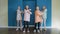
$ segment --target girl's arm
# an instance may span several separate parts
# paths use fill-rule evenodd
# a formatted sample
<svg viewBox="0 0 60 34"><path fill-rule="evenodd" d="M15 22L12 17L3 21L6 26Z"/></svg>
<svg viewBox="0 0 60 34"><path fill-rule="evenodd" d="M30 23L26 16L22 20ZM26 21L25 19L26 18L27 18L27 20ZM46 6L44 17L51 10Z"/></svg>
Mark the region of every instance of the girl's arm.
<svg viewBox="0 0 60 34"><path fill-rule="evenodd" d="M21 11L22 14L25 14L23 13L25 12Z"/></svg>
<svg viewBox="0 0 60 34"><path fill-rule="evenodd" d="M28 11L29 14L32 14L32 12Z"/></svg>
<svg viewBox="0 0 60 34"><path fill-rule="evenodd" d="M28 10L31 11L31 9ZM29 13L32 14L32 12Z"/></svg>
<svg viewBox="0 0 60 34"><path fill-rule="evenodd" d="M31 10L30 8L29 11L26 11L30 14L32 14L32 12L30 12Z"/></svg>
<svg viewBox="0 0 60 34"><path fill-rule="evenodd" d="M40 10L39 15L43 15L43 11L42 13Z"/></svg>
<svg viewBox="0 0 60 34"><path fill-rule="evenodd" d="M39 15L40 16L44 14L40 11L41 12L36 12L38 16Z"/></svg>

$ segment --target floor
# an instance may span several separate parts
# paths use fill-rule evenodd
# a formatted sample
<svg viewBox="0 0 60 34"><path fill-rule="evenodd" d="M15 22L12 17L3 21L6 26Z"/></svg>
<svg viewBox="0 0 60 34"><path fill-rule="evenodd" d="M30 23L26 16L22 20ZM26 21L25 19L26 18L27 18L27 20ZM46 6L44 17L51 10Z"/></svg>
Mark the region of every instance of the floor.
<svg viewBox="0 0 60 34"><path fill-rule="evenodd" d="M0 34L56 34L60 34L60 30L53 28L55 29L48 28L45 32L43 29L40 33L34 32L36 33L33 32L33 28L30 28L30 32L28 33L26 32L24 33L21 31L20 30L16 31L16 28L0 28Z"/></svg>

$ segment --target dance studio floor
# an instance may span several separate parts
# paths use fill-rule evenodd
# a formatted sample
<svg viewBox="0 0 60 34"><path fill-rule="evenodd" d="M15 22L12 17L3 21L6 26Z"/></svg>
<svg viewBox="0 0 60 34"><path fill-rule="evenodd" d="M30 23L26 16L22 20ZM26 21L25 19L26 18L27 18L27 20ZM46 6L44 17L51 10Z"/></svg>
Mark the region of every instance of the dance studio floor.
<svg viewBox="0 0 60 34"><path fill-rule="evenodd" d="M54 28L52 29L50 28L45 31L43 30L39 33L36 32L36 33L33 32L33 28L30 28L30 32L28 33L27 32L23 33L23 32L19 30L17 32L15 28L0 28L0 34L56 34L60 34L60 30Z"/></svg>

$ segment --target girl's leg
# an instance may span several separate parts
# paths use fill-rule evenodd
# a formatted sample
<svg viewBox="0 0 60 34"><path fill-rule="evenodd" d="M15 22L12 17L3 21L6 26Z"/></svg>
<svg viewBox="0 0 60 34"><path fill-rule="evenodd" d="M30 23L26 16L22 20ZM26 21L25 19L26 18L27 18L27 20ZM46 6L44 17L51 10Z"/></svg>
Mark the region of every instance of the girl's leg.
<svg viewBox="0 0 60 34"><path fill-rule="evenodd" d="M35 23L35 28L37 31L37 23Z"/></svg>
<svg viewBox="0 0 60 34"><path fill-rule="evenodd" d="M26 26L26 21L24 21L24 23L23 32L25 32L25 27L26 29L25 24Z"/></svg>
<svg viewBox="0 0 60 34"><path fill-rule="evenodd" d="M39 21L38 24L38 30L40 30L41 23Z"/></svg>
<svg viewBox="0 0 60 34"><path fill-rule="evenodd" d="M43 23L43 22L39 24L41 24L40 29L42 32L42 27Z"/></svg>
<svg viewBox="0 0 60 34"><path fill-rule="evenodd" d="M35 23L34 32L36 32L37 28L36 29L37 23Z"/></svg>
<svg viewBox="0 0 60 34"><path fill-rule="evenodd" d="M22 20L20 20L20 30L22 30Z"/></svg>
<svg viewBox="0 0 60 34"><path fill-rule="evenodd" d="M17 20L17 29L16 30L20 29L19 28L19 20Z"/></svg>
<svg viewBox="0 0 60 34"><path fill-rule="evenodd" d="M24 20L24 25L23 29L25 29L25 22Z"/></svg>
<svg viewBox="0 0 60 34"><path fill-rule="evenodd" d="M41 24L42 23L38 22L38 27L37 32L40 32L40 28Z"/></svg>
<svg viewBox="0 0 60 34"><path fill-rule="evenodd" d="M46 19L44 19L44 28L46 31Z"/></svg>
<svg viewBox="0 0 60 34"><path fill-rule="evenodd" d="M27 23L27 29L28 31L26 32L29 32L29 22L27 21L26 25Z"/></svg>

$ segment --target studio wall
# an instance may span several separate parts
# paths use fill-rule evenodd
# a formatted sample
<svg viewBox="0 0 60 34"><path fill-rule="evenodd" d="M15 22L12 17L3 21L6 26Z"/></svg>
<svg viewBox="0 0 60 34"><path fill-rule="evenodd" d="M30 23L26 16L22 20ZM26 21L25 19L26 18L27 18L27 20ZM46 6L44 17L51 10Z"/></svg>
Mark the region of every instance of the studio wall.
<svg viewBox="0 0 60 34"><path fill-rule="evenodd" d="M38 6L39 6L42 11L42 7L45 5L46 6L48 11L47 12L47 21L46 25L47 27L51 27L51 0L47 1L49 0L19 0L21 1L15 0L8 0L8 26L16 26L16 11L18 6L21 6L21 9L24 9L26 5L29 5L30 8L32 13L33 13L31 16L30 20L31 18L31 20L29 24L30 25L34 25L35 19L34 20L35 15L34 17L35 7ZM32 4L33 4L33 5L32 6Z"/></svg>
<svg viewBox="0 0 60 34"><path fill-rule="evenodd" d="M60 1L59 3L60 0L51 0L52 2L51 1L52 5L51 4L52 8L52 14L51 15L52 19L51 24L52 28L59 28L60 24L59 18L60 16L60 3L59 5ZM8 0L0 0L0 27L7 27L5 26L9 27L8 24ZM13 2L12 1L12 3L13 3ZM16 24L15 23L15 25L16 25Z"/></svg>

